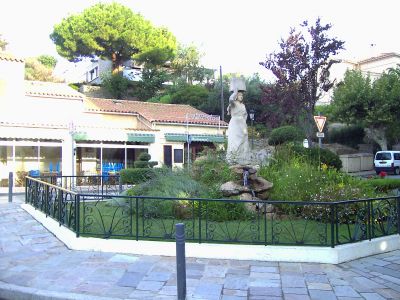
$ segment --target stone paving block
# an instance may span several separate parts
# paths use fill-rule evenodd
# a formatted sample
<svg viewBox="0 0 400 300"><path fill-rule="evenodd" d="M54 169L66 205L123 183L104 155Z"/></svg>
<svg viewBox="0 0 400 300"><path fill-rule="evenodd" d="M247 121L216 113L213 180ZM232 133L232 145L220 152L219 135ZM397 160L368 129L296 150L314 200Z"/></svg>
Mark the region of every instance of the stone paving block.
<svg viewBox="0 0 400 300"><path fill-rule="evenodd" d="M232 296L230 295L223 295L221 299L224 300L247 300L247 297Z"/></svg>
<svg viewBox="0 0 400 300"><path fill-rule="evenodd" d="M207 265L205 268L205 269L204 273L208 275L206 276L213 277L221 277L221 278L225 277L227 272L227 268L223 266L215 266Z"/></svg>
<svg viewBox="0 0 400 300"><path fill-rule="evenodd" d="M126 272L119 280L117 283L118 286L132 287L136 288L140 281L143 279L144 275L143 273L138 273Z"/></svg>
<svg viewBox="0 0 400 300"><path fill-rule="evenodd" d="M222 292L223 295L234 296L243 297L247 297L248 291L246 290L230 289L226 289L224 288Z"/></svg>
<svg viewBox="0 0 400 300"><path fill-rule="evenodd" d="M378 294L376 293L361 293L361 295L364 299L369 300L384 300L387 298L384 298Z"/></svg>
<svg viewBox="0 0 400 300"><path fill-rule="evenodd" d="M127 270L129 272L146 273L153 267L153 264L149 262L145 262L141 260L137 261L132 264L130 264Z"/></svg>
<svg viewBox="0 0 400 300"><path fill-rule="evenodd" d="M325 290L327 291L332 290L332 286L330 284L324 283L308 283L307 286L308 289L311 290Z"/></svg>
<svg viewBox="0 0 400 300"><path fill-rule="evenodd" d="M282 292L281 288L275 288L255 287L250 287L249 290L249 295L252 296L274 296L278 297L282 296Z"/></svg>
<svg viewBox="0 0 400 300"><path fill-rule="evenodd" d="M250 267L250 272L265 273L279 273L279 269L278 267L268 266L254 266L254 265Z"/></svg>
<svg viewBox="0 0 400 300"><path fill-rule="evenodd" d="M237 276L233 275L227 275L224 286L224 288L229 289L238 289L243 290L248 288L248 286L249 280L247 276L243 276L241 275Z"/></svg>
<svg viewBox="0 0 400 300"><path fill-rule="evenodd" d="M250 287L259 287L272 288L276 288L281 287L281 281L279 280L267 280L259 278L251 278L248 285Z"/></svg>
<svg viewBox="0 0 400 300"><path fill-rule="evenodd" d="M390 282L385 282L384 285L385 287L389 288L398 292L400 292L400 285Z"/></svg>
<svg viewBox="0 0 400 300"><path fill-rule="evenodd" d="M328 277L327 275L319 274L312 274L308 273L304 275L305 279L307 282L320 283L329 283Z"/></svg>
<svg viewBox="0 0 400 300"><path fill-rule="evenodd" d="M283 274L281 273L282 288L283 287L306 287L306 284L303 276L299 275L289 275Z"/></svg>
<svg viewBox="0 0 400 300"><path fill-rule="evenodd" d="M313 300L335 300L337 299L333 291L317 290L309 290L310 298Z"/></svg>
<svg viewBox="0 0 400 300"><path fill-rule="evenodd" d="M249 296L248 299L251 300L267 300L265 299L272 300L283 300L283 298L282 297L268 296L268 298L265 298L265 296Z"/></svg>
<svg viewBox="0 0 400 300"><path fill-rule="evenodd" d="M251 272L250 274L250 278L258 278L269 279L280 280L280 274L278 273L267 273Z"/></svg>
<svg viewBox="0 0 400 300"><path fill-rule="evenodd" d="M136 288L137 290L154 291L159 291L164 286L165 282L159 281L146 281L142 280L144 281L140 281Z"/></svg>
<svg viewBox="0 0 400 300"><path fill-rule="evenodd" d="M307 295L308 293L308 292L307 288L297 288L285 287L282 290L285 295L288 294Z"/></svg>
<svg viewBox="0 0 400 300"><path fill-rule="evenodd" d="M197 296L201 297L219 299L219 298L222 294L223 285L221 284L203 283L201 282L195 289L193 295L193 296L197 297Z"/></svg>
<svg viewBox="0 0 400 300"><path fill-rule="evenodd" d="M345 297L360 297L360 294L355 291L352 287L348 286L334 286L333 288L336 295L336 296Z"/></svg>
<svg viewBox="0 0 400 300"><path fill-rule="evenodd" d="M177 286L168 285L164 285L159 292L159 294L163 295L176 296L177 294Z"/></svg>
<svg viewBox="0 0 400 300"><path fill-rule="evenodd" d="M171 273L165 272L148 272L144 278L144 280L151 281L167 281L170 279L171 275Z"/></svg>
<svg viewBox="0 0 400 300"><path fill-rule="evenodd" d="M136 262L139 258L140 257L129 255L121 254L117 254L113 256L107 261L114 262L118 262L131 263Z"/></svg>
<svg viewBox="0 0 400 300"><path fill-rule="evenodd" d="M248 275L250 273L250 269L248 268L229 268L226 273L228 274L241 275Z"/></svg>
<svg viewBox="0 0 400 300"><path fill-rule="evenodd" d="M400 285L400 275L399 277L395 277L387 275L383 275L379 277L385 280L389 281L397 285Z"/></svg>
<svg viewBox="0 0 400 300"><path fill-rule="evenodd" d="M310 300L310 297L307 295L291 294L284 294L284 299L287 300Z"/></svg>
<svg viewBox="0 0 400 300"><path fill-rule="evenodd" d="M383 289L375 289L376 293L377 293L383 297L385 298L392 299L400 299L400 292L398 292L394 290L387 288Z"/></svg>

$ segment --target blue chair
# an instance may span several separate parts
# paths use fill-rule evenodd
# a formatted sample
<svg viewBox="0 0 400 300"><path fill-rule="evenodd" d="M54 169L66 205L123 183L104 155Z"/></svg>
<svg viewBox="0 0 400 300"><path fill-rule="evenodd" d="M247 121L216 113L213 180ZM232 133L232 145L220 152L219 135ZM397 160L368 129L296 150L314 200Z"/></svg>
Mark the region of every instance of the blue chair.
<svg viewBox="0 0 400 300"><path fill-rule="evenodd" d="M51 161L49 164L49 172L52 173L53 171L53 165Z"/></svg>

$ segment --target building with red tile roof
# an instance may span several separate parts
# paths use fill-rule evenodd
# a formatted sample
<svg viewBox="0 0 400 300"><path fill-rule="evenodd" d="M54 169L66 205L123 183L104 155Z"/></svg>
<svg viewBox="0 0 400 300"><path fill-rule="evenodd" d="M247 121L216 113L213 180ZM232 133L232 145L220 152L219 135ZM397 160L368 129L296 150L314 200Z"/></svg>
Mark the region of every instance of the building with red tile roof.
<svg viewBox="0 0 400 300"><path fill-rule="evenodd" d="M150 153L152 161L157 161L158 166L166 165L182 167L184 163L193 160L204 146L214 147L224 142L227 123L220 121L219 116L211 116L188 105L152 103L136 101L95 98L88 97L63 83L24 81L24 60L0 52L0 69L5 71L0 74L0 186L8 186L8 172L14 172L16 186L23 185L25 175L32 171L45 174L60 173L67 175L101 174L133 166L134 162L142 152Z"/></svg>

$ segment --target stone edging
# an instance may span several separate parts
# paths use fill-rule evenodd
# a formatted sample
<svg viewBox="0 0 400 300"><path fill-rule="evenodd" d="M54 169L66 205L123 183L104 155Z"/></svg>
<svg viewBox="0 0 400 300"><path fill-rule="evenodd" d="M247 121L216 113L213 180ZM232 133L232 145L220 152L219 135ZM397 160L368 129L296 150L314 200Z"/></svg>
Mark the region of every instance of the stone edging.
<svg viewBox="0 0 400 300"><path fill-rule="evenodd" d="M186 243L185 250L187 257L218 259L253 260L260 261L275 261L298 262L324 263L337 264L367 256L400 249L400 235L392 235L390 236L374 239L371 241L363 241L355 243L338 246L334 248L328 247L294 246L279 246L216 244L210 244ZM64 226L60 226L54 219L47 217L41 212L34 209L31 205L23 204L20 206L31 215L46 228L51 232L69 248L75 250L125 253L129 254L146 255L175 256L176 246L175 242L142 241L111 239L104 239L85 237L81 237L77 238L75 234Z"/></svg>

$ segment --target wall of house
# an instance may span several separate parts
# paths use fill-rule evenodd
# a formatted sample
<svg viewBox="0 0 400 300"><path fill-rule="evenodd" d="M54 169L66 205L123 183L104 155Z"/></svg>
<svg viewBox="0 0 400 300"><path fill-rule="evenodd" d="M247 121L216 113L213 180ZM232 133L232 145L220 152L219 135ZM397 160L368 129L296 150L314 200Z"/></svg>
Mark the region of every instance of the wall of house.
<svg viewBox="0 0 400 300"><path fill-rule="evenodd" d="M16 113L15 103L18 103L24 96L24 62L20 62L4 60L0 59L0 108L0 117L4 117L8 115Z"/></svg>
<svg viewBox="0 0 400 300"><path fill-rule="evenodd" d="M189 126L186 126L186 124L175 124L177 125L169 124L156 124L154 128L164 133L186 133L188 130L189 134L197 134L218 135L223 135L225 131L226 133L227 128L226 127L222 127L218 128L218 126L214 127L208 126L204 126L189 124Z"/></svg>
<svg viewBox="0 0 400 300"><path fill-rule="evenodd" d="M386 71L390 68L396 68L399 63L400 65L400 58L396 56L391 56L393 57L388 57L377 60L364 63L359 65L358 69L359 68L365 76L369 75L373 79L377 79L382 73Z"/></svg>

